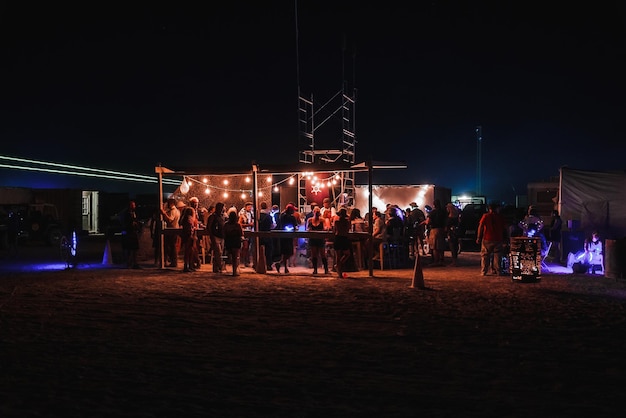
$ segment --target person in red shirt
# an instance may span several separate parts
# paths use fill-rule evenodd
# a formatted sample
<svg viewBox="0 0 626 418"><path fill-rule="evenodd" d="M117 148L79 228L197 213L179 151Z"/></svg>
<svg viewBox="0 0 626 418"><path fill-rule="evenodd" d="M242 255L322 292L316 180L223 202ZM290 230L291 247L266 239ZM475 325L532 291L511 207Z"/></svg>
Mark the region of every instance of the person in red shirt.
<svg viewBox="0 0 626 418"><path fill-rule="evenodd" d="M504 273L501 270L501 266L499 261L502 257L503 245L506 238L506 225L504 217L498 212L499 204L493 203L489 205L489 210L481 218L478 226L476 243L481 245L481 275L486 276L489 270L490 265L499 275Z"/></svg>

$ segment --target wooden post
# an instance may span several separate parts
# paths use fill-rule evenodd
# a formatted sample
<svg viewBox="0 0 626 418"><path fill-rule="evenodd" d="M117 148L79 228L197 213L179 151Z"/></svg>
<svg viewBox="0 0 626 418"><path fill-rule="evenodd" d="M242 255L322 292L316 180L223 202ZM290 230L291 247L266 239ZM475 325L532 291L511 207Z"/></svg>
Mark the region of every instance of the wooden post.
<svg viewBox="0 0 626 418"><path fill-rule="evenodd" d="M267 268L265 254L265 246L263 245L259 245L258 248L257 254L259 254L256 264L256 272L260 274L264 274L267 272ZM256 237L258 243L258 236L257 238Z"/></svg>

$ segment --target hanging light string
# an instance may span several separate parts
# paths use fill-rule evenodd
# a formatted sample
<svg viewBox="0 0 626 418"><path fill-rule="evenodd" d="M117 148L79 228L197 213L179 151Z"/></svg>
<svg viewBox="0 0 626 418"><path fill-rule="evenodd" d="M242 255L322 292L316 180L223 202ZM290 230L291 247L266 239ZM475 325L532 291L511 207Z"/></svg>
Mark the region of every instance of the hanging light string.
<svg viewBox="0 0 626 418"><path fill-rule="evenodd" d="M188 193L197 197L203 194L207 196L212 195L215 193L221 194L221 198L228 199L232 199L234 195L238 195L241 200L252 198L253 192L253 188L241 186L252 182L250 174L227 175L213 174L210 175L184 175L182 181L175 194L187 195ZM278 181L274 181L275 175L271 174L267 174L266 183L260 183L265 184L257 187L259 196L262 196L270 190L276 191L280 185L287 182L290 184L294 183L300 176L310 182L312 188L317 189L328 187L333 187L341 177L341 172L335 171L320 178L313 172L305 172L297 174L292 174ZM201 193L202 188L204 193Z"/></svg>
<svg viewBox="0 0 626 418"><path fill-rule="evenodd" d="M182 181L186 180L190 187L192 183L208 188L223 192L238 192L243 193L247 192L252 193L252 187L248 188L236 187L229 187L228 185L232 183L241 184L242 182L241 178L244 177L243 182L251 182L251 179L249 175L217 175L197 176L188 176L184 176ZM277 187L283 183L287 182L296 178L296 175L290 175L289 177L268 185L257 187L260 189L265 189ZM218 181L214 181L215 177L219 179ZM233 179L239 179L239 181L233 181ZM272 175L267 177L273 179ZM226 180L227 184L224 184L224 180Z"/></svg>

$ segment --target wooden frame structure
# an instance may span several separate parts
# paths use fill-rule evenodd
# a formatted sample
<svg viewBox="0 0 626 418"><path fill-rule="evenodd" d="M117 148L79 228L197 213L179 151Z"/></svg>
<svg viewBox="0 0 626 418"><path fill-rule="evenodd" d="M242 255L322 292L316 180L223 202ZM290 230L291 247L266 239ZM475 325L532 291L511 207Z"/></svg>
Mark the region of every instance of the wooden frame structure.
<svg viewBox="0 0 626 418"><path fill-rule="evenodd" d="M159 197L159 208L164 200L163 187L164 177L175 176L180 176L184 178L190 176L233 175L250 175L252 179L252 200L255 210L254 231L258 231L258 220L259 216L258 205L258 175L265 175L295 175L306 172L327 173L347 172L351 173L362 172L368 172L368 181L369 199L368 206L370 214L372 207L372 193L373 171L377 169L401 169L408 168L404 162L396 163L367 161L357 164L333 164L329 163L317 165L309 164L300 164L296 166L279 166L275 165L261 166L253 162L249 169L242 167L217 167L201 169L195 168L178 169L174 170L159 165L154 168L158 177ZM160 239L161 269L165 266L163 232ZM373 230L373 223L369 222L368 232L369 238L369 254L373 251L371 238ZM249 234L254 236L256 240L255 251L257 260L259 256L259 232ZM369 276L373 277L373 267L371 262L369 268Z"/></svg>

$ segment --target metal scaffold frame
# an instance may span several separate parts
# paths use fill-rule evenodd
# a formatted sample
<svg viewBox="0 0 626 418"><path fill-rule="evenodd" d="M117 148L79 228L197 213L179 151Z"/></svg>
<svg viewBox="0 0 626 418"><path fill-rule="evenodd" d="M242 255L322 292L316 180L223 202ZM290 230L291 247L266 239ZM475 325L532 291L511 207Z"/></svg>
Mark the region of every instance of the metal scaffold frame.
<svg viewBox="0 0 626 418"><path fill-rule="evenodd" d="M356 88L351 96L347 95L345 87L318 109L315 110L313 96L308 99L300 95L298 99L299 133L304 149L299 152L299 162L304 164L327 163L335 163L340 161L350 165L355 164L356 148L355 110L356 98ZM315 131L331 119L341 117L341 149L327 149L317 150L315 144ZM338 194L333 188L332 199L336 206L352 203L355 196L355 172L341 172ZM298 176L298 205L301 211L307 204L306 191L307 179L302 175ZM326 113L320 123L316 125L316 117L326 110Z"/></svg>

